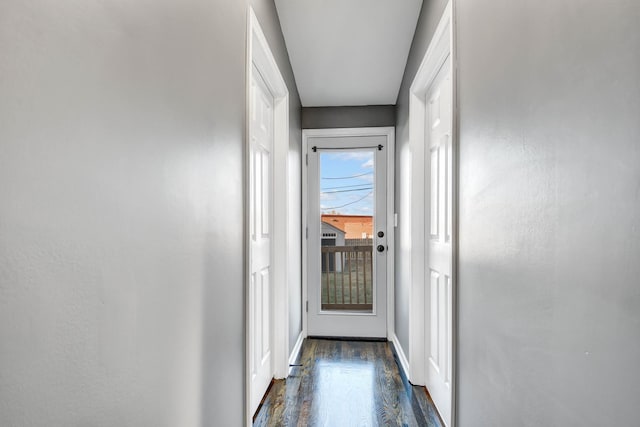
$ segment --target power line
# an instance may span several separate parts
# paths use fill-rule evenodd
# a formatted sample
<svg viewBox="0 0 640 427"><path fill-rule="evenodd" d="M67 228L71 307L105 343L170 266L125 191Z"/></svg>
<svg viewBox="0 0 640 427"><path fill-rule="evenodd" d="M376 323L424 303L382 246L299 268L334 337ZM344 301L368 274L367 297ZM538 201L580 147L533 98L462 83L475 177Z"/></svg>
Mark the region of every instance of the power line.
<svg viewBox="0 0 640 427"><path fill-rule="evenodd" d="M356 175L343 177L321 177L321 179L333 180L342 179L348 179L355 178L367 175L373 174L373 171L369 171L371 172L368 172Z"/></svg>
<svg viewBox="0 0 640 427"><path fill-rule="evenodd" d="M333 187L329 187L321 188L321 190L325 190L340 189L344 188L363 187L367 187L373 185L370 183L367 183L363 184L356 184L340 186Z"/></svg>
<svg viewBox="0 0 640 427"><path fill-rule="evenodd" d="M369 187L367 188L353 189L343 190L323 191L322 190L321 194L326 194L339 193L348 192L361 191L372 190L373 188L374 187Z"/></svg>
<svg viewBox="0 0 640 427"><path fill-rule="evenodd" d="M357 203L361 201L373 193L373 191L370 192L361 198L355 201L339 206L329 207L325 208L321 208L321 210L329 210L336 209L344 207Z"/></svg>

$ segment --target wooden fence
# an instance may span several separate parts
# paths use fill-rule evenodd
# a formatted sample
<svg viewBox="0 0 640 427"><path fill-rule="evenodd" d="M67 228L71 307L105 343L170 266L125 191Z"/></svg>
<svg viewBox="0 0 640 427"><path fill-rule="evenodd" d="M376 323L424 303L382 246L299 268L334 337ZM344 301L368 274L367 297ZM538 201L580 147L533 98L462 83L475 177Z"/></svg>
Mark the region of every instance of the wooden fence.
<svg viewBox="0 0 640 427"><path fill-rule="evenodd" d="M373 245L360 246L321 246L322 265L322 276L321 280L322 292L322 310L342 310L371 311L373 307L372 301L373 297Z"/></svg>

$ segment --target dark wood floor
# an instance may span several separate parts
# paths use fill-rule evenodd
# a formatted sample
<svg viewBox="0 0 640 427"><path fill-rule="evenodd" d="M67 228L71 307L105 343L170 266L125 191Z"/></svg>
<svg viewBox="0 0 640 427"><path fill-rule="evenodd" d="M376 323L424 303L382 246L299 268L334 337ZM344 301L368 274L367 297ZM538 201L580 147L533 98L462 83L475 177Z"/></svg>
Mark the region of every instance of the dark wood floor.
<svg viewBox="0 0 640 427"><path fill-rule="evenodd" d="M343 341L318 339L306 339L298 362L301 366L293 368L288 379L275 381L255 418L254 426L327 426L332 427L353 426L441 426L437 413L424 388L411 386L401 375L393 355L391 344L383 342Z"/></svg>

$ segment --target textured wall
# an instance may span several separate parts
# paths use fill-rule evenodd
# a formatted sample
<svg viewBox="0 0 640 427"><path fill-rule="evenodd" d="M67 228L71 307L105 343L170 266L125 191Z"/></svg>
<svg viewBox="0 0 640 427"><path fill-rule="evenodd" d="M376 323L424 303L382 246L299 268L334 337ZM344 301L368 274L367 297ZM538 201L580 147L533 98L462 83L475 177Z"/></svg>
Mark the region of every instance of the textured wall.
<svg viewBox="0 0 640 427"><path fill-rule="evenodd" d="M640 3L636 1L584 2L556 2L493 0L484 1L458 0L460 121L459 396L460 426L555 426L638 425L637 405L640 394L640 225Z"/></svg>
<svg viewBox="0 0 640 427"><path fill-rule="evenodd" d="M398 215L398 228L396 232L395 275L395 330L396 334L405 354L409 356L409 315L411 275L411 243L410 210L411 190L411 155L409 145L409 89L424 56L447 2L446 0L424 1L423 4L398 97L396 116L396 177L395 204Z"/></svg>
<svg viewBox="0 0 640 427"><path fill-rule="evenodd" d="M90 425L95 426L168 426L241 425L243 416L244 380L243 212L246 13L248 2L190 0L178 3L164 0L128 2L69 1L59 2L5 0L0 3L0 190L0 425L6 426ZM299 150L299 104L272 1L253 1L291 91L292 148Z"/></svg>
<svg viewBox="0 0 640 427"><path fill-rule="evenodd" d="M378 105L374 106L357 106L335 107L302 107L302 128L307 129L332 128L369 127L383 127L395 125L395 106L391 105Z"/></svg>
<svg viewBox="0 0 640 427"><path fill-rule="evenodd" d="M460 152L459 353L458 416L460 426L563 425L637 425L635 409L640 389L640 288L638 284L640 249L640 105L640 29L640 4L630 1L598 2L553 2L493 0L486 2L457 0L459 79ZM444 1L424 3L397 105L397 162L396 205L400 214L396 268L396 332L406 353L408 346L408 298L410 246L406 244L411 231L406 229L410 194L407 189L411 157L408 148L408 89L444 7Z"/></svg>

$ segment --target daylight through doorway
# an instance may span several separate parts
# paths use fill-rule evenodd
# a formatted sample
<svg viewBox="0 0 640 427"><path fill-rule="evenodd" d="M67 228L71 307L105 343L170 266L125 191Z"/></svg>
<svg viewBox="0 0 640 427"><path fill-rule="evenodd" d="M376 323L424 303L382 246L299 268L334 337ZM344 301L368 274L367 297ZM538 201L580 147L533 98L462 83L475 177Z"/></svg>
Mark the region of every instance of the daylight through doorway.
<svg viewBox="0 0 640 427"><path fill-rule="evenodd" d="M320 169L321 251L321 310L341 310L371 313L373 309L374 268L373 245L375 204L375 163L374 150L351 150L329 151L320 153Z"/></svg>

